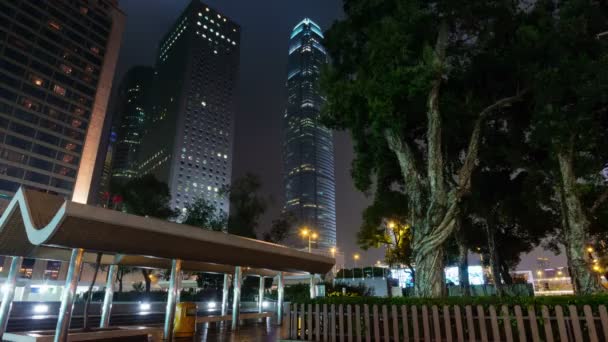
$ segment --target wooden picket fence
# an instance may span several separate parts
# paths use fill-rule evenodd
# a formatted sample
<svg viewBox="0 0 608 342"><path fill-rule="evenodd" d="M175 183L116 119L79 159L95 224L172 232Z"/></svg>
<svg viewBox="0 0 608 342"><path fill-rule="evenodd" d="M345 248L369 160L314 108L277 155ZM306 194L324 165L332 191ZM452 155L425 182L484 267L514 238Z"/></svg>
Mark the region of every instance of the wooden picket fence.
<svg viewBox="0 0 608 342"><path fill-rule="evenodd" d="M546 306L523 308L519 306L445 306L367 305L287 304L283 321L282 338L288 340L356 342L425 341L510 341L560 341L593 342L608 341L608 313L605 305L594 307L587 305L580 307L572 305L567 307L557 306L550 308Z"/></svg>

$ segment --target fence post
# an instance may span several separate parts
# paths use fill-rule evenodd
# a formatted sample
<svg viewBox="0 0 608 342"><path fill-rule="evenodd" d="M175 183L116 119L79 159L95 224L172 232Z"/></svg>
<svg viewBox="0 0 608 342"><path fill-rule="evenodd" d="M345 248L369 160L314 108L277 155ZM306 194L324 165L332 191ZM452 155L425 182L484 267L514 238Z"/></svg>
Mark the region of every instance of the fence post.
<svg viewBox="0 0 608 342"><path fill-rule="evenodd" d="M346 307L346 311L347 327L347 332L346 334L348 338L348 342L353 342L352 317L352 308L350 304L349 303Z"/></svg>
<svg viewBox="0 0 608 342"><path fill-rule="evenodd" d="M465 308L466 317L468 334L470 342L475 342L476 340L475 328L474 324L473 319L472 309L470 305L466 305Z"/></svg>
<svg viewBox="0 0 608 342"><path fill-rule="evenodd" d="M374 336L374 340L375 342L379 342L380 340L379 321L378 306L374 304L373 307L373 324Z"/></svg>
<svg viewBox="0 0 608 342"><path fill-rule="evenodd" d="M369 308L368 304L364 304L364 322L365 328L366 342L371 342L371 334L370 315Z"/></svg>
<svg viewBox="0 0 608 342"><path fill-rule="evenodd" d="M574 305L570 305L569 308L570 316L571 320L571 324L575 339L576 342L582 342L584 341L582 335L579 318L577 310L577 307Z"/></svg>
<svg viewBox="0 0 608 342"><path fill-rule="evenodd" d="M429 322L428 307L424 304L421 309L422 320L423 324L423 330L424 338L425 342L429 342L431 341L430 330Z"/></svg>
<svg viewBox="0 0 608 342"><path fill-rule="evenodd" d="M540 342L540 338L537 321L535 310L534 306L529 306L528 309L528 317L531 330L532 338L534 342Z"/></svg>
<svg viewBox="0 0 608 342"><path fill-rule="evenodd" d="M402 305L401 308L402 318L403 330L404 340L405 342L409 342L409 322L408 318L407 309L405 305Z"/></svg>
<svg viewBox="0 0 608 342"><path fill-rule="evenodd" d="M393 328L393 337L394 341L399 341L399 331L398 320L397 307L396 305L392 305L391 307L391 311Z"/></svg>
<svg viewBox="0 0 608 342"><path fill-rule="evenodd" d="M386 305L383 305L382 308L383 325L384 341L386 342L390 342L389 323L388 310Z"/></svg>
<svg viewBox="0 0 608 342"><path fill-rule="evenodd" d="M317 341L320 341L321 337L321 333L320 306L319 304L315 304L315 337Z"/></svg>
<svg viewBox="0 0 608 342"><path fill-rule="evenodd" d="M541 308L541 310L543 318L545 337L546 342L554 342L553 333L551 323L548 307L544 305Z"/></svg>
<svg viewBox="0 0 608 342"><path fill-rule="evenodd" d="M525 328L523 321L523 316L521 308L518 304L514 308L515 315L517 324L518 332L519 337L520 341L527 341L526 333Z"/></svg>
<svg viewBox="0 0 608 342"><path fill-rule="evenodd" d="M328 339L329 327L330 323L328 313L328 309L327 304L323 304L323 341L327 341Z"/></svg>
<svg viewBox="0 0 608 342"><path fill-rule="evenodd" d="M556 319L558 324L558 328L560 336L560 341L568 341L568 336L566 330L564 317L563 312L563 310L561 306L556 306L555 309Z"/></svg>
<svg viewBox="0 0 608 342"><path fill-rule="evenodd" d="M502 309L502 315L504 324L505 334L505 340L508 342L513 342L513 338L511 325L509 311L507 306L503 304Z"/></svg>
<svg viewBox="0 0 608 342"><path fill-rule="evenodd" d="M585 304L584 308L584 312L587 324L589 339L590 342L598 342L598 338L595 325L593 314L590 306Z"/></svg>
<svg viewBox="0 0 608 342"><path fill-rule="evenodd" d="M452 342L452 327L449 306L445 305L443 307L444 322L445 326L446 340L448 342Z"/></svg>
<svg viewBox="0 0 608 342"><path fill-rule="evenodd" d="M482 342L488 342L488 336L486 324L485 319L485 314L483 306L479 305L477 305L478 322L479 322L480 337Z"/></svg>
<svg viewBox="0 0 608 342"><path fill-rule="evenodd" d="M314 329L313 325L312 308L312 304L308 304L307 309L307 336L309 341L312 341L314 338L313 333Z"/></svg>
<svg viewBox="0 0 608 342"><path fill-rule="evenodd" d="M330 325L331 329L330 333L331 339L332 342L336 342L336 316L335 305L333 304L331 304L330 309Z"/></svg>
<svg viewBox="0 0 608 342"><path fill-rule="evenodd" d="M491 322L492 330L492 336L494 341L499 342L500 342L501 338L501 336L497 318L496 308L492 305L489 308Z"/></svg>
<svg viewBox="0 0 608 342"><path fill-rule="evenodd" d="M361 342L361 328L360 309L360 305L355 305L355 326L356 332L355 330L356 336L356 342Z"/></svg>
<svg viewBox="0 0 608 342"><path fill-rule="evenodd" d="M604 336L605 338L608 337L608 312L605 305L600 305L599 308L600 318Z"/></svg>
<svg viewBox="0 0 608 342"><path fill-rule="evenodd" d="M413 306L411 306L412 321L414 340L416 342L420 340L419 328L418 319L417 308L414 304Z"/></svg>
<svg viewBox="0 0 608 342"><path fill-rule="evenodd" d="M455 322L456 326L457 338L458 341L464 341L464 337L463 330L461 315L460 307L456 305L454 308Z"/></svg>
<svg viewBox="0 0 608 342"><path fill-rule="evenodd" d="M344 318L343 313L344 315L343 308L343 304L339 304L338 309L338 324L339 338L340 342L344 342L345 341L344 330Z"/></svg>

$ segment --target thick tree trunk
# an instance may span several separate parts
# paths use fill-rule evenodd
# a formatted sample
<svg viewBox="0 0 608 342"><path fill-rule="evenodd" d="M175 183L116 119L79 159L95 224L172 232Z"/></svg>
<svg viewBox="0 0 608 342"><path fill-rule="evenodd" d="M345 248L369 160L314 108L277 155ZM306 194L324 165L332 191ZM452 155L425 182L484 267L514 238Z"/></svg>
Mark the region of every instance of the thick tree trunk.
<svg viewBox="0 0 608 342"><path fill-rule="evenodd" d="M444 248L441 246L431 250L427 253L423 254L421 253L417 254L415 260L416 266L415 295L418 297L440 297L445 295L445 284L444 267L445 261Z"/></svg>
<svg viewBox="0 0 608 342"><path fill-rule="evenodd" d="M495 226L491 219L485 226L487 236L487 240L489 255L489 262L491 270L493 280L497 295L501 297L504 295L504 289L502 285L500 266L496 245L495 232Z"/></svg>
<svg viewBox="0 0 608 342"><path fill-rule="evenodd" d="M512 285L513 283L513 279L509 271L509 268L502 257L499 252L500 264L500 270L502 278L505 284Z"/></svg>
<svg viewBox="0 0 608 342"><path fill-rule="evenodd" d="M561 196L565 226L565 243L569 258L569 263L571 270L571 276L575 285L574 287L577 294L594 294L605 290L599 281L598 276L591 271L591 265L586 255L586 245L588 238L588 232L590 224L583 207L576 188L576 177L574 173L572 151L566 152L561 151L557 155L561 177Z"/></svg>
<svg viewBox="0 0 608 342"><path fill-rule="evenodd" d="M145 284L145 292L148 293L150 292L151 288L151 282L150 275L151 271L142 268L141 271L142 274L144 278Z"/></svg>
<svg viewBox="0 0 608 342"><path fill-rule="evenodd" d="M461 296L470 296L470 285L468 267L469 267L468 258L469 247L466 244L465 233L461 225L461 221L457 219L457 227L454 229L457 229L455 236L458 247L458 262L459 286L461 290Z"/></svg>

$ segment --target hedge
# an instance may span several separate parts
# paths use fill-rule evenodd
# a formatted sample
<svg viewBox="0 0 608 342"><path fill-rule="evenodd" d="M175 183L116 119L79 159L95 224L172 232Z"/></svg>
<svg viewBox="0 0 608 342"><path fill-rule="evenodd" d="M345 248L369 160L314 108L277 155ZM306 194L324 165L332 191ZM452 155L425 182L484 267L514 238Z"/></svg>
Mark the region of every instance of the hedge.
<svg viewBox="0 0 608 342"><path fill-rule="evenodd" d="M453 297L431 298L398 297L394 298L374 297L333 297L319 298L310 300L298 301L297 304L348 304L355 305L359 304L378 305L413 305L420 306L425 305L430 306L435 305L439 306L450 305L466 306L467 305L481 305L486 307L492 305L497 306L502 305L506 305L510 306L519 305L523 307L533 306L538 307L544 305L551 308L557 305L574 305L579 306L588 305L595 307L602 305L608 305L608 294L602 294L600 295L574 296L549 296L527 297L498 297L494 296L480 297Z"/></svg>

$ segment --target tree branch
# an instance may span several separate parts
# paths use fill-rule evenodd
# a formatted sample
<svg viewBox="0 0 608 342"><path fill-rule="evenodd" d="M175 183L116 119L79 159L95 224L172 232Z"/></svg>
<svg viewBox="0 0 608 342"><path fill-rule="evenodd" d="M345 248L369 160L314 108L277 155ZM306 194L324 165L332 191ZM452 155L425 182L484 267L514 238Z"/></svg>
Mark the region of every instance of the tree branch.
<svg viewBox="0 0 608 342"><path fill-rule="evenodd" d="M458 186L457 197L462 197L470 188L470 181L472 173L475 169L475 165L478 156L482 125L487 117L498 109L508 106L515 102L519 101L528 90L526 89L513 96L500 99L484 109L479 115L475 123L470 139L467 153L463 165L458 173Z"/></svg>
<svg viewBox="0 0 608 342"><path fill-rule="evenodd" d="M442 145L442 122L439 107L439 95L443 77L445 58L448 40L448 27L446 22L442 21L440 25L435 48L433 66L436 70L436 75L428 96L427 121L428 159L427 171L432 200L438 202L442 205L445 204L446 198L444 175Z"/></svg>
<svg viewBox="0 0 608 342"><path fill-rule="evenodd" d="M414 154L410 146L397 134L392 129L387 129L385 132L385 138L390 149L396 154L404 180L406 190L412 204L412 209L416 208L416 212L420 215L422 208L422 197L423 183L421 175L416 164Z"/></svg>
<svg viewBox="0 0 608 342"><path fill-rule="evenodd" d="M589 211L591 215L608 199L608 189L606 189L596 200Z"/></svg>

